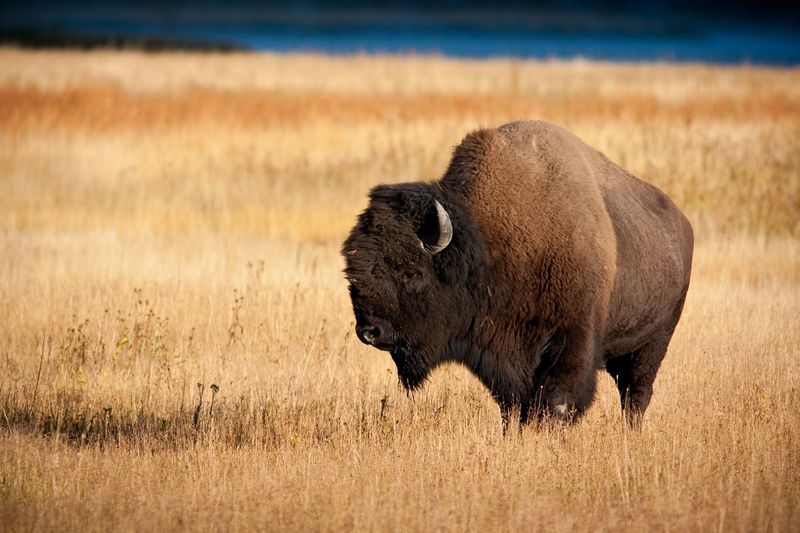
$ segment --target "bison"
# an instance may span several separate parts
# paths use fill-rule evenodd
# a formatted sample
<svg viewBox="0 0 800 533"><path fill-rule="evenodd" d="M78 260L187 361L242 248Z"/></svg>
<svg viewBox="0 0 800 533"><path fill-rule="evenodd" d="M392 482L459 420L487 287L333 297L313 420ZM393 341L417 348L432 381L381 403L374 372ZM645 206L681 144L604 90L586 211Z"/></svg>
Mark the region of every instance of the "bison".
<svg viewBox="0 0 800 533"><path fill-rule="evenodd" d="M547 416L569 422L582 414L593 401L597 370L604 368L616 381L625 418L636 426L651 400L653 383L681 314L689 283L693 250L693 230L687 219L664 192L632 175L564 129L543 121L521 121L469 133L455 149L445 175L437 181L377 186L371 190L369 203L342 247L358 339L392 355L403 387L416 390L436 366L452 360L467 366L485 385L499 405L505 429L511 413L518 409L520 424Z"/></svg>

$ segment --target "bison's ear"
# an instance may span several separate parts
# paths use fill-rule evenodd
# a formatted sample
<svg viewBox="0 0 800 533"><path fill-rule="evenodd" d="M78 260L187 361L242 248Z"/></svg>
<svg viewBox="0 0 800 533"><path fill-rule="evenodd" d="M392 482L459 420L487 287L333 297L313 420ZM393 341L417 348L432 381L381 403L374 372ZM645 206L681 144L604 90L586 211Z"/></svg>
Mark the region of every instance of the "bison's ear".
<svg viewBox="0 0 800 533"><path fill-rule="evenodd" d="M435 199L423 217L421 225L417 230L417 234L424 249L432 254L437 254L444 250L451 242L453 235L452 223L449 215L442 205Z"/></svg>

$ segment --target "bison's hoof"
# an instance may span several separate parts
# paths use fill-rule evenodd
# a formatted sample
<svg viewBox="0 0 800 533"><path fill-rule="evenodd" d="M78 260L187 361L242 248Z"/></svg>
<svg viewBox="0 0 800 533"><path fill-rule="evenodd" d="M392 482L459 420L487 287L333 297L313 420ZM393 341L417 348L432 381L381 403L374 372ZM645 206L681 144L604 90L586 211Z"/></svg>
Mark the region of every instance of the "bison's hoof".
<svg viewBox="0 0 800 533"><path fill-rule="evenodd" d="M550 409L550 414L557 420L567 423L573 421L576 411L575 407L568 403L564 402L553 405Z"/></svg>

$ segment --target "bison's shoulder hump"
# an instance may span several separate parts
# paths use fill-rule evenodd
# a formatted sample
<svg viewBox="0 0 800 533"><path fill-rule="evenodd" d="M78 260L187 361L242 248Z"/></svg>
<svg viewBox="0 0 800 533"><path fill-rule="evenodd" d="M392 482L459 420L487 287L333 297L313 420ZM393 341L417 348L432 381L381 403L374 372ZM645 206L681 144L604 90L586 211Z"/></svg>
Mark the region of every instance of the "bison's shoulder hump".
<svg viewBox="0 0 800 533"><path fill-rule="evenodd" d="M496 129L480 129L466 135L459 145L454 148L452 157L447 170L442 180L445 185L456 188L460 188L465 186L480 174L481 169L486 165L498 148L504 141Z"/></svg>

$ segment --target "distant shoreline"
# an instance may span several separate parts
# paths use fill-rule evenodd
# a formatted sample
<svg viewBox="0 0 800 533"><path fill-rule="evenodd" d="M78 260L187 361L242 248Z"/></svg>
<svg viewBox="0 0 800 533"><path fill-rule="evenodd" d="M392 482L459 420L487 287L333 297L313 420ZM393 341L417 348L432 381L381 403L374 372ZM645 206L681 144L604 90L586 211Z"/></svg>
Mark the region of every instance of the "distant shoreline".
<svg viewBox="0 0 800 533"><path fill-rule="evenodd" d="M199 39L191 39L166 36L141 36L114 34L85 34L69 32L50 32L35 30L0 30L0 45L9 46L17 46L28 49L67 49L88 50L103 49L126 50L138 50L150 52L184 51L207 52L234 52L250 50L249 48L230 42Z"/></svg>
<svg viewBox="0 0 800 533"><path fill-rule="evenodd" d="M305 52L331 55L372 54L402 55L407 54L440 55L454 58L477 59L506 58L548 60L569 60L578 58L595 61L703 63L725 65L755 65L793 67L800 64L800 34L764 30L738 31L709 28L702 32L622 34L592 32L468 30L449 27L413 27L391 30L379 27L312 29L292 26L274 27L231 28L211 26L201 28L136 26L128 29L85 28L59 30L0 28L0 45L21 47L26 49L133 50L148 52L190 51L199 52Z"/></svg>

